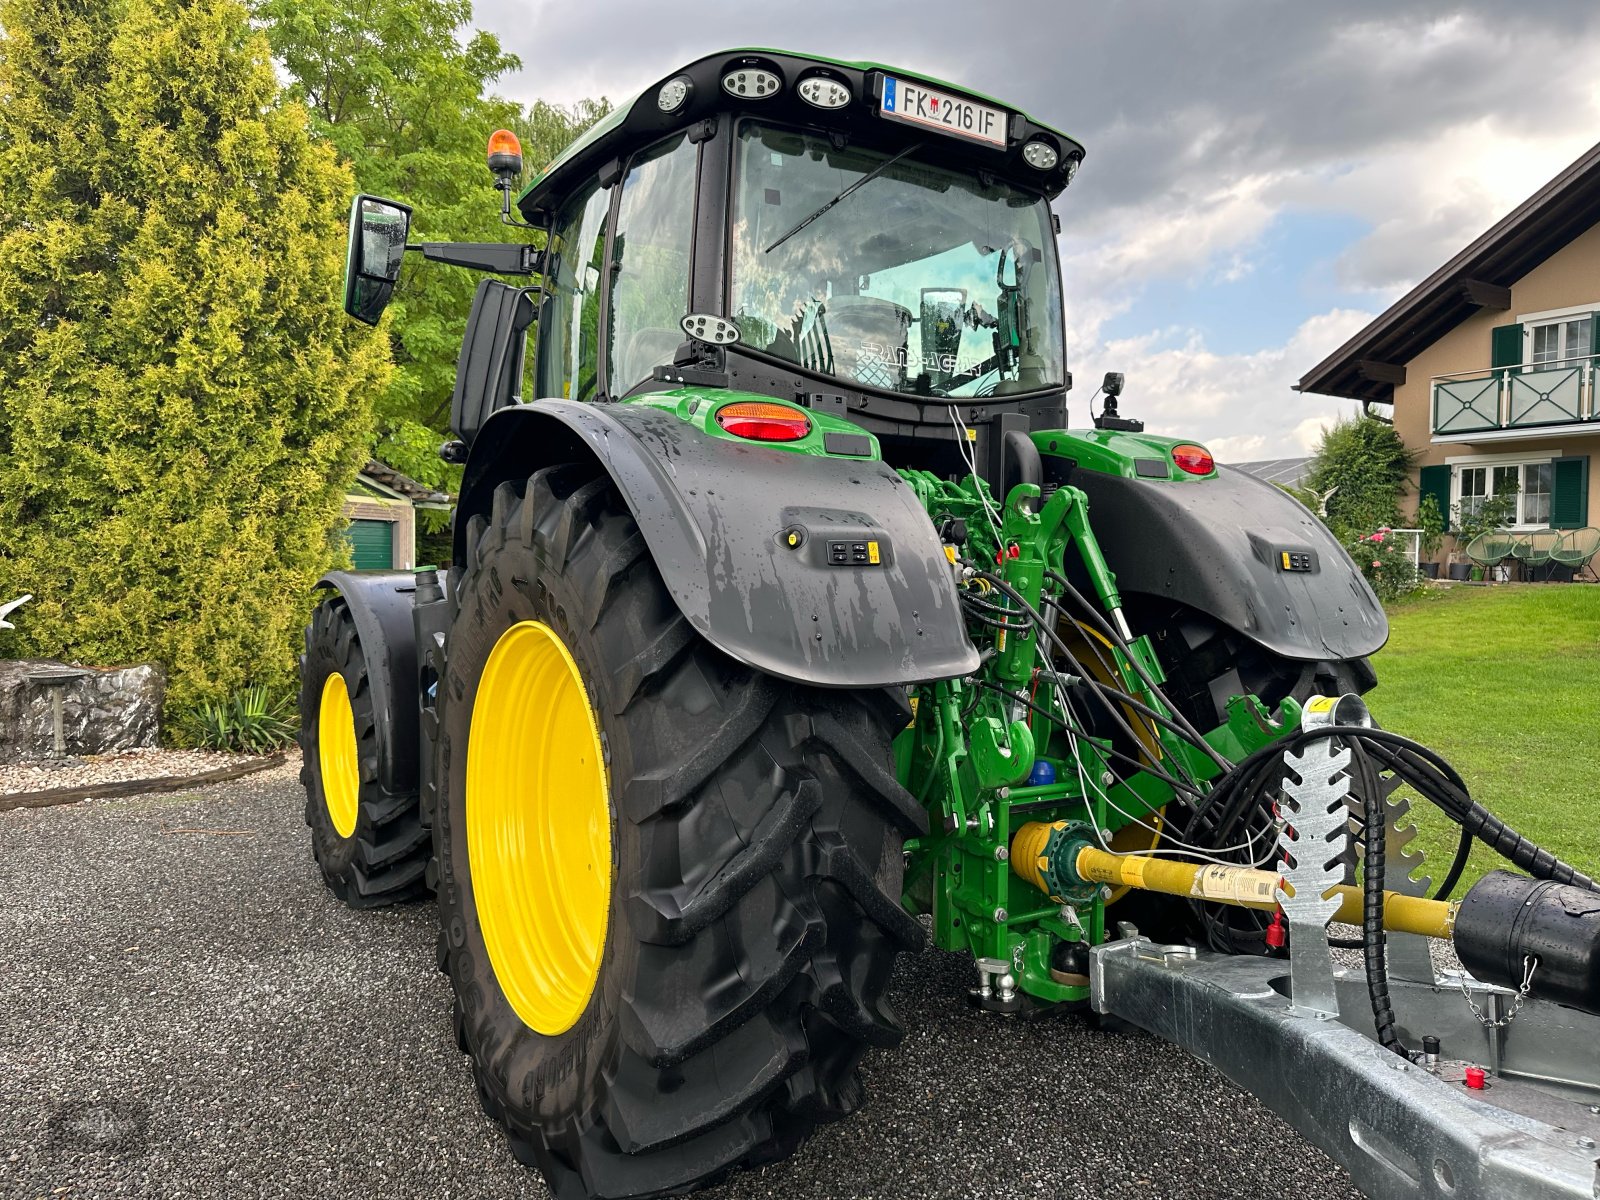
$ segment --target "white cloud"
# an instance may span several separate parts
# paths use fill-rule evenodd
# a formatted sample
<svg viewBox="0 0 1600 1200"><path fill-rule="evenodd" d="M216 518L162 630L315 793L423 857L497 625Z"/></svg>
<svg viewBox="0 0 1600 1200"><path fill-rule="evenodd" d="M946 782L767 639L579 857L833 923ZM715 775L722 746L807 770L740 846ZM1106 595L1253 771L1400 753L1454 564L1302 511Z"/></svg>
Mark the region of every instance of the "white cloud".
<svg viewBox="0 0 1600 1200"><path fill-rule="evenodd" d="M1418 139L1398 135L1366 154L1239 178L1201 195L1181 176L1169 189L1136 205L1099 212L1090 226L1093 237L1069 236L1064 245L1070 343L1077 377L1092 387L1104 368L1125 371L1131 413L1142 395L1152 429L1206 438L1218 456L1237 460L1304 453L1314 448L1323 425L1353 406L1335 399L1294 394L1289 386L1374 316L1536 190L1590 146L1600 123L1599 83L1584 104L1569 105L1535 131L1480 114ZM1217 355L1192 330L1158 330L1102 345L1101 330L1112 317L1137 317L1141 302L1166 289L1195 289L1248 278L1263 250L1263 233L1289 213L1337 214L1365 222L1370 230L1340 251L1332 267L1340 288L1372 297L1371 311L1336 310L1309 317L1287 343L1247 354Z"/></svg>
<svg viewBox="0 0 1600 1200"><path fill-rule="evenodd" d="M1075 425L1087 424L1087 394L1097 386L1103 370L1122 370L1127 378L1121 404L1123 415L1143 418L1150 432L1200 439L1224 462L1307 454L1315 447L1322 426L1353 410L1351 402L1298 394L1290 388L1307 366L1314 365L1370 320L1372 312L1336 309L1307 319L1284 344L1247 354L1223 355L1208 350L1198 335L1168 330L1086 347L1073 367L1081 386L1069 399L1075 401L1072 417Z"/></svg>

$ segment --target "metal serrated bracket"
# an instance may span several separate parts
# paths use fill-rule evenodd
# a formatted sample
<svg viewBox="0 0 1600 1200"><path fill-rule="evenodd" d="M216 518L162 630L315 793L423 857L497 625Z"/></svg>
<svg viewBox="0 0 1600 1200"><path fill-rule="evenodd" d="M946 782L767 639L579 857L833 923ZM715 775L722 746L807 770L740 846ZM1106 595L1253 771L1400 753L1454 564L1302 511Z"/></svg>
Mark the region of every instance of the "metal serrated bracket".
<svg viewBox="0 0 1600 1200"><path fill-rule="evenodd" d="M1343 880L1342 858L1347 834L1350 748L1335 749L1328 738L1308 743L1299 755L1286 751L1283 759L1290 773L1284 784L1285 801L1280 816L1279 845L1292 864L1284 867L1276 896L1290 930L1291 1012L1323 1019L1338 1016L1332 959L1325 928L1340 906L1339 897L1325 895Z"/></svg>
<svg viewBox="0 0 1600 1200"><path fill-rule="evenodd" d="M1405 895L1424 897L1431 893L1432 879L1420 870L1425 864L1424 854L1411 846L1419 831L1411 818L1411 804L1408 798L1396 794L1404 781L1387 771L1380 777L1385 808L1385 890ZM1422 935L1389 931L1386 935L1388 974L1390 978L1429 983L1437 982L1428 939ZM1347 869L1345 883L1356 883L1356 868L1365 854L1360 835L1366 812L1361 798L1353 793L1347 797L1347 805L1352 815L1350 845L1344 859Z"/></svg>

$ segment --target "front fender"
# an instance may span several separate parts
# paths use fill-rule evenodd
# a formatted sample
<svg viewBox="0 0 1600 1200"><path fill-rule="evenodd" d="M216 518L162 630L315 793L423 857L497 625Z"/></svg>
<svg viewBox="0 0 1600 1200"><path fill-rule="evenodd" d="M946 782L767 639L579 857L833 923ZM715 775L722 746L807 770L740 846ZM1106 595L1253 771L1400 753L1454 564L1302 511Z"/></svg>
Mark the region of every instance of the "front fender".
<svg viewBox="0 0 1600 1200"><path fill-rule="evenodd" d="M709 436L670 413L642 406L543 400L498 410L486 423L467 463L456 526L456 562L466 562L466 529L473 516L489 516L494 488L560 462L587 461L609 475L634 516L668 591L693 628L724 653L761 671L800 683L847 688L882 687L968 674L977 668L978 656L966 635L953 577L930 518L905 481L880 461L807 455ZM866 547L876 542L875 563L831 563L829 543Z"/></svg>
<svg viewBox="0 0 1600 1200"><path fill-rule="evenodd" d="M416 641L412 615L417 579L411 571L331 571L320 577L313 589L334 589L344 598L356 627L371 689L378 747L378 786L390 796L414 793L418 777L418 681Z"/></svg>

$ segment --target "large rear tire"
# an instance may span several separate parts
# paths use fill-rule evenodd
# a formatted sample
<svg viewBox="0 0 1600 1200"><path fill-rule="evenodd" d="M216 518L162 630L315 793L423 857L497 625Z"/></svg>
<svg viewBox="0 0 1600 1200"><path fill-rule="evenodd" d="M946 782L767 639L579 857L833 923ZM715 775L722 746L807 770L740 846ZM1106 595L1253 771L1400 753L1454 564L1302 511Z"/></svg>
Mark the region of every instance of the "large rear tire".
<svg viewBox="0 0 1600 1200"><path fill-rule="evenodd" d="M1166 692L1187 719L1203 733L1227 721L1227 701L1232 695L1255 694L1272 710L1286 697L1302 702L1316 694L1366 693L1376 685L1376 677L1368 657L1319 661L1291 659L1278 655L1206 614L1178 605L1141 612L1141 627L1150 631L1152 644L1167 678Z"/></svg>
<svg viewBox="0 0 1600 1200"><path fill-rule="evenodd" d="M335 595L319 604L305 633L305 652L300 658L301 781L307 792L305 819L311 831L313 853L328 889L352 908L375 907L414 898L426 891L424 875L431 845L419 818L417 794L388 795L379 786L379 753L368 670L355 623L344 598Z"/></svg>
<svg viewBox="0 0 1600 1200"><path fill-rule="evenodd" d="M736 663L699 638L675 607L629 513L606 478L566 465L497 489L490 521L474 520L440 696L436 831L442 959L453 983L458 1044L472 1057L479 1098L520 1159L540 1168L557 1197L638 1197L682 1192L792 1152L817 1123L851 1113L864 1099L857 1067L867 1047L896 1045L903 1033L884 999L895 952L921 944L922 928L899 907L904 836L925 831L925 814L893 777L889 744L908 712L893 693L835 693L786 684Z"/></svg>

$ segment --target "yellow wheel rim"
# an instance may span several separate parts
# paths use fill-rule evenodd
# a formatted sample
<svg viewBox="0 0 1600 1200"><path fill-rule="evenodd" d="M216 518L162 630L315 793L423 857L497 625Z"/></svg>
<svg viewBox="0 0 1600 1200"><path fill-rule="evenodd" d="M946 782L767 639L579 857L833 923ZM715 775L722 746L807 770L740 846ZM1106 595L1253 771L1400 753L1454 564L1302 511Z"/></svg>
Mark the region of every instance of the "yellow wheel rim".
<svg viewBox="0 0 1600 1200"><path fill-rule="evenodd" d="M539 621L525 621L508 628L491 651L480 680L472 712L467 757L465 820L470 879L486 950L501 991L522 1022L540 1034L554 1035L571 1028L585 1009L597 981L607 928L611 880L611 825L608 782L596 719L576 663L554 630Z"/></svg>
<svg viewBox="0 0 1600 1200"><path fill-rule="evenodd" d="M326 679L321 696L318 727L318 741L321 779L325 803L333 826L343 839L353 836L357 819L359 784L358 754L353 712L345 682L341 674L335 671Z"/></svg>

